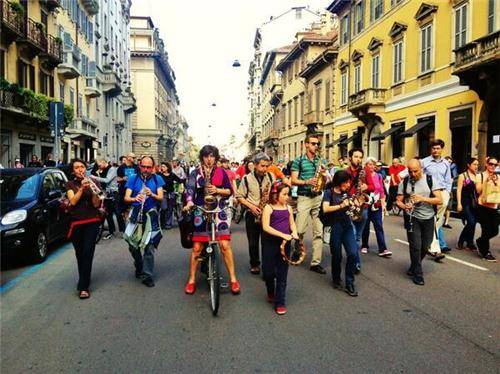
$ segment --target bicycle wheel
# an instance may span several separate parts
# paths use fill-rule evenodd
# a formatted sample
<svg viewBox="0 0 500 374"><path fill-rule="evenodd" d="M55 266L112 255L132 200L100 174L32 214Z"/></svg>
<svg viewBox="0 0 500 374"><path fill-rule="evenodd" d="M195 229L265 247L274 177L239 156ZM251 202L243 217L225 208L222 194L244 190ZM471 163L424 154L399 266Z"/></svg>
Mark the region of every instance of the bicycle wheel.
<svg viewBox="0 0 500 374"><path fill-rule="evenodd" d="M209 285L210 295L210 305L212 310L212 314L215 316L217 315L219 307L220 291L220 254L219 249L217 244L212 244L212 251L209 255L208 260L208 271L207 280Z"/></svg>

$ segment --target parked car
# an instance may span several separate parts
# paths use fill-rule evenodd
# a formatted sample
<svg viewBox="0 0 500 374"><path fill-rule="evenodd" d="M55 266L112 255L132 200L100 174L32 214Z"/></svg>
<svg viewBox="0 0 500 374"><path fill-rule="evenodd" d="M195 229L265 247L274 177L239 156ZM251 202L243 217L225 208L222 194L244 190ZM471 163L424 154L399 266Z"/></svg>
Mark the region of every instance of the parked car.
<svg viewBox="0 0 500 374"><path fill-rule="evenodd" d="M0 169L1 206L0 211L1 255L23 251L30 256L36 262L41 262L45 260L48 250L48 244L58 239L65 238L69 228L69 216L60 210L60 203L66 191L65 187L67 179L64 173L56 168L24 168L20 169Z"/></svg>

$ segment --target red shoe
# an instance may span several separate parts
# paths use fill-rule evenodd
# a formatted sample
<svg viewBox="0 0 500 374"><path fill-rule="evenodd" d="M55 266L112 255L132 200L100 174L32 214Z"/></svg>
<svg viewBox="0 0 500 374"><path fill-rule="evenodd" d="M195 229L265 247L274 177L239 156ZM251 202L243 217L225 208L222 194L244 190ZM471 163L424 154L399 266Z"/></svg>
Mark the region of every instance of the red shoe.
<svg viewBox="0 0 500 374"><path fill-rule="evenodd" d="M269 303L273 303L274 301L275 295L273 294L267 294L267 300Z"/></svg>
<svg viewBox="0 0 500 374"><path fill-rule="evenodd" d="M277 306L275 310L278 315L283 315L287 313L287 311L286 307L282 306L279 306L278 308Z"/></svg>
<svg viewBox="0 0 500 374"><path fill-rule="evenodd" d="M191 295L195 293L196 288L196 284L194 283L187 283L185 287L185 293Z"/></svg>
<svg viewBox="0 0 500 374"><path fill-rule="evenodd" d="M231 282L231 290L232 294L236 295L240 293L240 285L238 281L234 282Z"/></svg>

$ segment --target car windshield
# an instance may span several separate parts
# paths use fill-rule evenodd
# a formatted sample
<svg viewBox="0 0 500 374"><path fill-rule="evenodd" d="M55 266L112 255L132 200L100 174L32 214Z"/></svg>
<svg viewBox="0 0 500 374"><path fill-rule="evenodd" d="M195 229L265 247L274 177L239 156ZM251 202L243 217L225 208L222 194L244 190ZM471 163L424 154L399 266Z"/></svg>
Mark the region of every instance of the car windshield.
<svg viewBox="0 0 500 374"><path fill-rule="evenodd" d="M0 174L1 200L2 202L6 202L21 200L26 200L33 199L36 195L38 175L25 175L18 174L12 175Z"/></svg>

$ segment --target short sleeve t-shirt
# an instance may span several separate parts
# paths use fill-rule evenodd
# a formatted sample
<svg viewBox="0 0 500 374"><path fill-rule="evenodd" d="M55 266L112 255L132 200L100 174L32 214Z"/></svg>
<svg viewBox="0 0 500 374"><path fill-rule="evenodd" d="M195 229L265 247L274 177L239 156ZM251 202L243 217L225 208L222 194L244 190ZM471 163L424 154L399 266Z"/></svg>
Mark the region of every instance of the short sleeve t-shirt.
<svg viewBox="0 0 500 374"><path fill-rule="evenodd" d="M291 167L291 171L294 172L294 171L299 172L298 178L301 180L306 180L314 177L318 163L321 162L319 156L315 156L314 160L312 162L306 155L302 155L294 160L293 161ZM298 194L302 195L311 193L312 186L308 185L299 185L298 188ZM322 164L326 164L325 160Z"/></svg>
<svg viewBox="0 0 500 374"><path fill-rule="evenodd" d="M137 175L139 171L137 165L130 166L130 167L125 164L123 164L118 167L117 172L117 176L120 177L127 177L127 182L132 176ZM121 193L124 194L125 190L125 186L126 182L125 183L121 183L119 184L119 188Z"/></svg>
<svg viewBox="0 0 500 374"><path fill-rule="evenodd" d="M135 175L128 179L125 186L126 189L131 189L132 191L131 196L132 198L138 195L141 191L143 187L144 181L142 177L138 175ZM152 190L153 194L157 194L158 188L163 187L164 183L165 185L164 179L154 174L146 180L145 185ZM157 206L160 203L151 197L147 197L144 204L144 210L145 212ZM131 206L139 206L142 204L139 202L133 202Z"/></svg>
<svg viewBox="0 0 500 374"><path fill-rule="evenodd" d="M323 202L328 202L332 205L340 205L344 200L348 198L348 193L340 193L342 194L337 193L332 189L325 189L323 197ZM331 220L337 222L344 221L349 221L349 217L346 213L348 207L347 207L340 210L326 214L333 219Z"/></svg>
<svg viewBox="0 0 500 374"><path fill-rule="evenodd" d="M412 187L411 180L408 181L406 189L406 194L408 195L417 194L425 197L429 197L431 193L427 180L426 176L424 173L421 178L415 182L414 187ZM424 202L420 202L414 206L413 212L412 214L415 218L424 220L432 218L435 214L434 205ZM443 188L436 180L433 176L432 179L432 187L433 191L438 190ZM398 195L405 195L403 190L404 186L404 180L402 180L398 187Z"/></svg>

